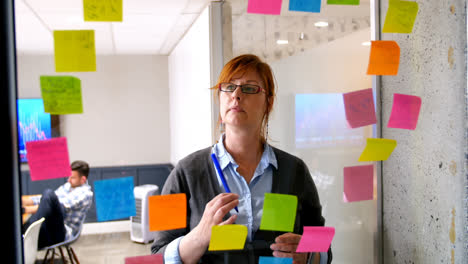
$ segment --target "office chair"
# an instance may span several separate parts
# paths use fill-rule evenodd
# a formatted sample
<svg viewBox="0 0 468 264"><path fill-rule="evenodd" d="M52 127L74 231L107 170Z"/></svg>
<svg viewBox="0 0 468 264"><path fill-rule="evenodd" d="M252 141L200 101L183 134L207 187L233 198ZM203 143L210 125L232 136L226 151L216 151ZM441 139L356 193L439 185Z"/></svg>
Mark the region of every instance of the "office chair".
<svg viewBox="0 0 468 264"><path fill-rule="evenodd" d="M43 216L42 218L32 223L28 228L23 236L24 254L24 263L27 264L34 264L35 262L38 250L38 241L39 233L42 222L44 222L45 218Z"/></svg>
<svg viewBox="0 0 468 264"><path fill-rule="evenodd" d="M55 255L55 249L58 249L63 263L67 263L65 256L62 249L64 249L67 251L69 259L72 264L75 263L80 264L80 263L71 245L72 244L77 241L81 234L83 227L85 217L82 221L79 229L78 232L69 239L59 243L42 248L39 250L47 250L42 263L44 264L48 260L49 254L50 251L51 253L49 263L53 263Z"/></svg>

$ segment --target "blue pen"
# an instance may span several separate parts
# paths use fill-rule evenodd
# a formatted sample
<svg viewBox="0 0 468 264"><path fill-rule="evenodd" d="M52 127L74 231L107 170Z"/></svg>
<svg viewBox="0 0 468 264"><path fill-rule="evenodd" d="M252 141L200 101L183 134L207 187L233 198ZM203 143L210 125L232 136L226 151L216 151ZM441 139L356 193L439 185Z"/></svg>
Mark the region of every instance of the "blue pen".
<svg viewBox="0 0 468 264"><path fill-rule="evenodd" d="M231 193L230 189L225 178L221 168L215 154L213 153L212 152L211 157L212 159L216 169L217 170L223 185L225 190L227 193ZM236 212L239 212L237 206L235 208Z"/></svg>

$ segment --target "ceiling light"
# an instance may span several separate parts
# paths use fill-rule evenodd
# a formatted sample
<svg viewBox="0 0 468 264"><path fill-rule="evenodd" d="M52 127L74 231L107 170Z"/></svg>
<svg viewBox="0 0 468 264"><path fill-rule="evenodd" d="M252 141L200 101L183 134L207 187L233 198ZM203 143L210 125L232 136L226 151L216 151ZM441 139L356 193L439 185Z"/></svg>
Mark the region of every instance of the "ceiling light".
<svg viewBox="0 0 468 264"><path fill-rule="evenodd" d="M367 42L362 42L362 45L365 46L370 46L371 44L371 42L369 41L365 41Z"/></svg>
<svg viewBox="0 0 468 264"><path fill-rule="evenodd" d="M281 45L288 44L288 40L285 40L279 39L275 42L279 45Z"/></svg>
<svg viewBox="0 0 468 264"><path fill-rule="evenodd" d="M317 27L326 27L328 26L328 22L322 21L318 21L320 22L316 22L314 25Z"/></svg>

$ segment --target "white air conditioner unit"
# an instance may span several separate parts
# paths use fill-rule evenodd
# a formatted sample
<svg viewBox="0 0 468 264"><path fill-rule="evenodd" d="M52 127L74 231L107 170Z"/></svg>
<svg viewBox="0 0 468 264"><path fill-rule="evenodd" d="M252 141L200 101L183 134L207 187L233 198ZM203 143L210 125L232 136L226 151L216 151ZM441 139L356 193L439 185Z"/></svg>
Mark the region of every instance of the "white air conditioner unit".
<svg viewBox="0 0 468 264"><path fill-rule="evenodd" d="M136 242L143 243L148 243L154 240L155 232L149 232L149 223L148 200L148 196L159 195L159 187L156 185L148 184L134 187L134 193L136 205L136 217L130 217L131 229L131 240Z"/></svg>

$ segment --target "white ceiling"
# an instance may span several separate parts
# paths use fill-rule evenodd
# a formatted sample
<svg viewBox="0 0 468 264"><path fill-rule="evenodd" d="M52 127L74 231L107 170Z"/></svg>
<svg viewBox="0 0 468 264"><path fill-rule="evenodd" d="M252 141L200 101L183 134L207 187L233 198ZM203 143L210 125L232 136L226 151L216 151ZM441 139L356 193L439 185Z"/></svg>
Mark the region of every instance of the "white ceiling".
<svg viewBox="0 0 468 264"><path fill-rule="evenodd" d="M322 0L320 13L301 12L289 11L289 0L283 0L283 2L280 16L249 14L246 12L247 6L247 0L230 0L232 8L232 20L233 52L234 56L244 53L253 53L261 56L267 61L274 61L286 56L292 56L300 52L345 36L360 30L369 30L369 38L355 44L360 45L364 42L370 40L370 0L360 0L360 5L356 6L342 5L326 5L327 0ZM329 23L329 27L319 28L313 24L320 21L325 21ZM288 45L280 45L276 43L279 39L288 41Z"/></svg>
<svg viewBox="0 0 468 264"><path fill-rule="evenodd" d="M200 13L212 1L206 0L123 0L123 22L84 22L83 15L83 0L15 0L17 50L19 54L53 54L53 30L78 29L95 29L96 54L151 54L168 55ZM232 7L233 48L235 54L241 52L253 52L259 54L264 53L266 57L277 56L281 53L291 55L291 50L297 51L306 49L325 41L330 41L352 32L369 26L369 0L361 0L360 6L336 6L326 5L326 0L322 0L322 9L320 13L293 12L288 11L289 0L283 0L281 16L246 14L248 0L228 0ZM312 25L319 20L327 20L330 24L329 28L319 29ZM275 42L279 38L289 38L290 44L285 46L278 47ZM296 41L302 32L304 37L301 41Z"/></svg>
<svg viewBox="0 0 468 264"><path fill-rule="evenodd" d="M19 53L46 54L53 54L53 30L78 29L95 29L96 53L101 54L168 54L205 7L211 1L207 0L123 0L123 22L84 22L83 13L83 0L15 0L17 49Z"/></svg>

